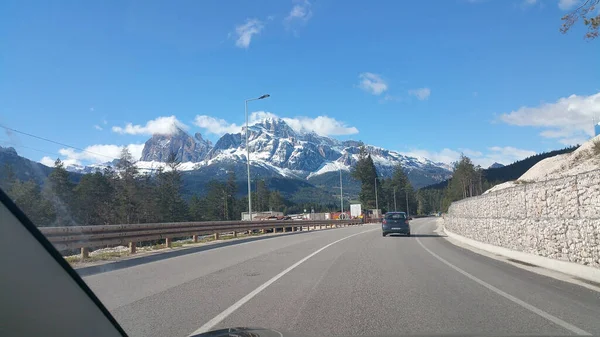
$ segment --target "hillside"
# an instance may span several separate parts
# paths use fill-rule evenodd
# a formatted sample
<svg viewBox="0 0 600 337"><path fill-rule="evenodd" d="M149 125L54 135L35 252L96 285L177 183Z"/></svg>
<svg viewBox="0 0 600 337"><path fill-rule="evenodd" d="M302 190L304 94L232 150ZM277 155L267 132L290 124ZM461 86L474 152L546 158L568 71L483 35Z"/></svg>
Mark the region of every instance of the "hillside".
<svg viewBox="0 0 600 337"><path fill-rule="evenodd" d="M483 176L485 180L495 185L505 182L517 179L539 162L547 158L570 153L576 150L579 146L574 146L566 148L538 154L502 167L483 169ZM424 189L442 189L446 188L448 184L448 180L444 180L444 181L424 187Z"/></svg>
<svg viewBox="0 0 600 337"><path fill-rule="evenodd" d="M32 180L41 185L53 169L40 163L32 161L26 158L19 156L15 149L11 147L0 147L0 187L5 187L1 184L6 181L10 170L14 176L14 177L22 181ZM78 182L82 174L71 172L70 177L73 182Z"/></svg>
<svg viewBox="0 0 600 337"><path fill-rule="evenodd" d="M547 158L538 162L520 176L514 179L495 186L484 193L488 193L511 187L518 183L527 183L562 178L600 169L600 136L596 136L580 146L576 150Z"/></svg>

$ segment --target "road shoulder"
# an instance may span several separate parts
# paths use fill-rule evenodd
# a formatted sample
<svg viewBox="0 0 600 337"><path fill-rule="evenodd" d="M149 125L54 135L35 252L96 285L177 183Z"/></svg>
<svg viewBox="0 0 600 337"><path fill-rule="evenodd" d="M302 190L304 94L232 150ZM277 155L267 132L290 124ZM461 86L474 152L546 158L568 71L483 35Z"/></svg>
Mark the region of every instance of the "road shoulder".
<svg viewBox="0 0 600 337"><path fill-rule="evenodd" d="M436 220L437 227L434 232L443 235L446 240L456 246L466 249L483 256L507 263L511 265L534 273L581 286L600 293L600 270L596 270L590 267L577 265L573 268L572 263L563 261L544 263L543 260L552 260L547 258L536 256L530 254L514 251L504 248L478 242L448 231L443 224L443 219L440 218ZM572 274L573 269L578 271L583 270L575 275ZM571 268L558 269L565 264ZM552 265L559 265L555 268L547 268ZM588 269L592 269L591 273Z"/></svg>

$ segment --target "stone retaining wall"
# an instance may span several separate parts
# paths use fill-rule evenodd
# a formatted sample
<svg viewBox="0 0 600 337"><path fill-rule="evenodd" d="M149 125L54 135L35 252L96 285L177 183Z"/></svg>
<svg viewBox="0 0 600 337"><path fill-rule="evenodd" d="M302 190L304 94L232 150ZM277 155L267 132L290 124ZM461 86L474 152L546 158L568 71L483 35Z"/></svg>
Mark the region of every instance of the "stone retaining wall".
<svg viewBox="0 0 600 337"><path fill-rule="evenodd" d="M519 251L600 268L600 169L579 175L541 182L530 183L455 202L450 207L445 219L445 227L452 232L482 242Z"/></svg>

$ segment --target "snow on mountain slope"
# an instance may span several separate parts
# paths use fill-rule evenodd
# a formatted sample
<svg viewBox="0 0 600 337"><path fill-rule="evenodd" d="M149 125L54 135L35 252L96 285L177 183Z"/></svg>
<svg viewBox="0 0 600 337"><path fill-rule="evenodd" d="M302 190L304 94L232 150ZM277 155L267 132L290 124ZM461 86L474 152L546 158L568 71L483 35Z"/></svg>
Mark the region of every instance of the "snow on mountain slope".
<svg viewBox="0 0 600 337"><path fill-rule="evenodd" d="M388 175L396 165L401 164L405 170L422 177L433 184L451 176L451 166L441 163L436 163L424 158L409 157L393 151L355 141L343 141L319 135L313 132L305 133L295 132L283 119L270 117L249 126L249 142L251 166L260 167L278 176L306 179L340 169L349 171L358 159L360 149L363 145L370 155L381 174ZM182 163L179 167L182 171L200 169L212 165L230 166L234 163L246 163L245 127L240 133L223 135L213 146L211 142L203 139L199 132L193 137L180 129L173 135L154 135L145 144L141 160L136 164L141 170L150 171L159 167L164 167L164 163L172 152Z"/></svg>

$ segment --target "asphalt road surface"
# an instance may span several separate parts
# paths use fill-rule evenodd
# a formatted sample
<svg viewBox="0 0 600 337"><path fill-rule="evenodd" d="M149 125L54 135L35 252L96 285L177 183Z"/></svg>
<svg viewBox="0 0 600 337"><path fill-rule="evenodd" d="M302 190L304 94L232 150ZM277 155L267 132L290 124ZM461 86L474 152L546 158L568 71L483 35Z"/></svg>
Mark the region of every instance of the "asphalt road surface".
<svg viewBox="0 0 600 337"><path fill-rule="evenodd" d="M130 267L84 276L86 281L131 336L186 336L211 329L240 326L261 327L313 336L403 335L411 334L580 335L589 334L600 335L600 293L581 286L537 274L456 246L435 232L436 218L412 220L412 237L396 236L382 237L379 224L310 232L303 232L210 249L160 260L139 261Z"/></svg>

